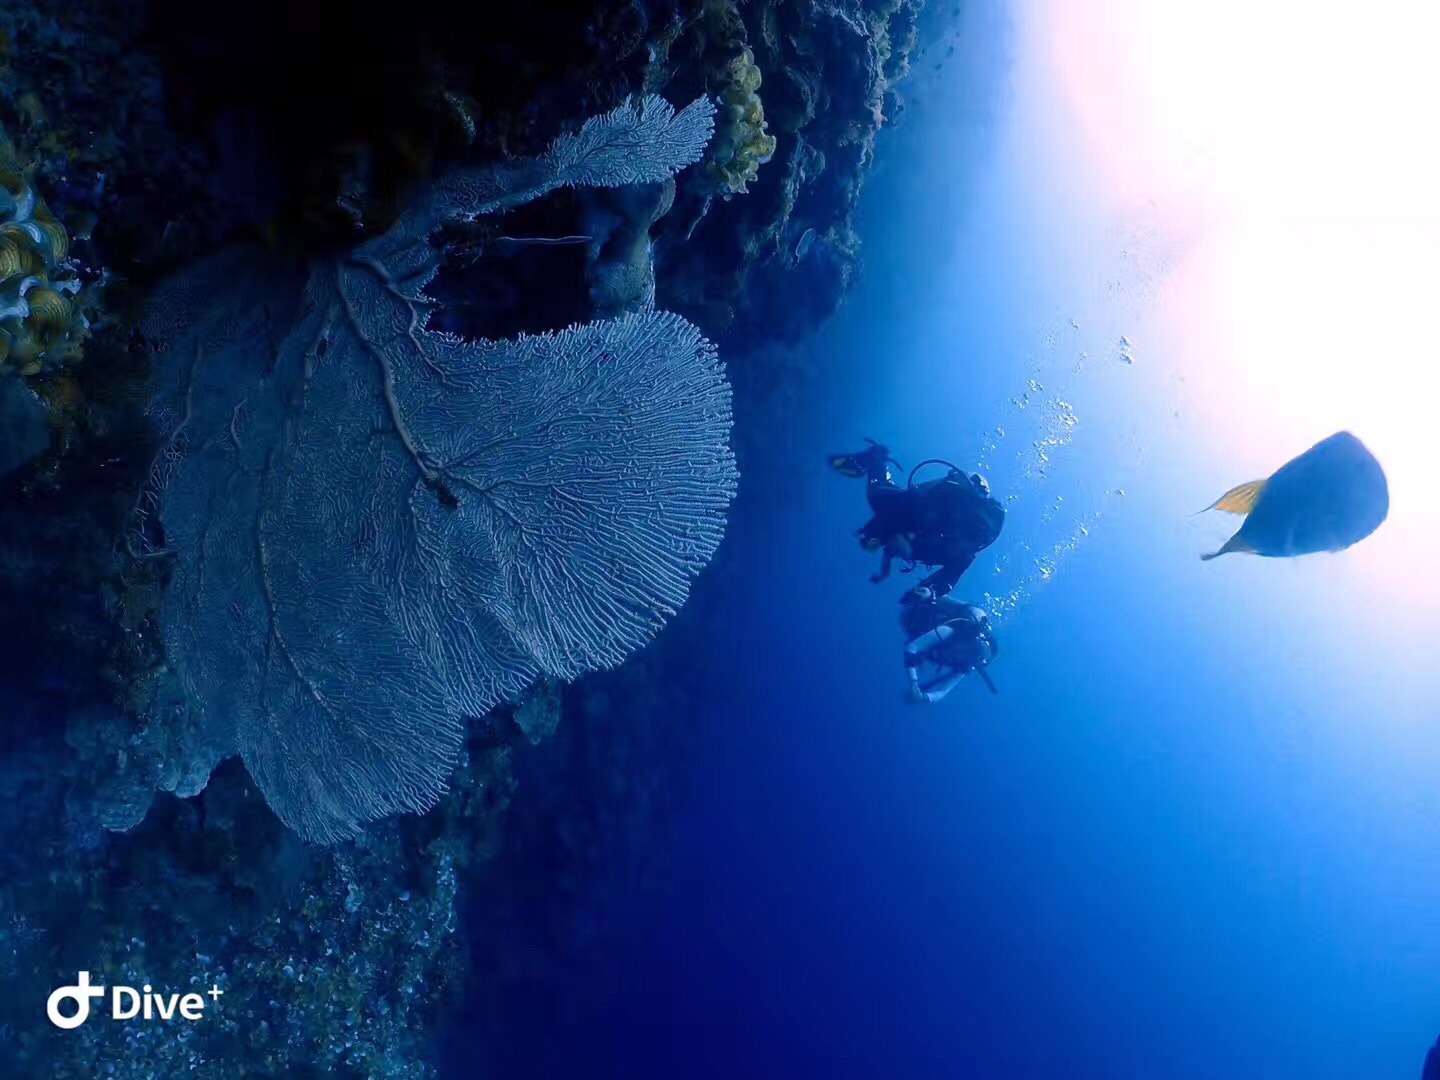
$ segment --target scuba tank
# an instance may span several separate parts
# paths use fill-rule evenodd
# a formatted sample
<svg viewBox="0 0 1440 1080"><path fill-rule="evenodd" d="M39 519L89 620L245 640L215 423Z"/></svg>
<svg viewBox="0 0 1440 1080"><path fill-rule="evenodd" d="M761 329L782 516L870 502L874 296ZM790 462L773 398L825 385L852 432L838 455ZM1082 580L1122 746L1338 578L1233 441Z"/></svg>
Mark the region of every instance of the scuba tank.
<svg viewBox="0 0 1440 1080"><path fill-rule="evenodd" d="M907 488L912 491L918 489L914 478L925 466L938 464L950 468L950 473L942 480L928 482L925 486L950 484L957 493L979 512L963 512L965 517L981 526L976 535L967 536L977 552L995 543L1004 525L1005 509L992 495L987 482L979 473L969 474L946 459L931 458L920 462L909 473ZM947 500L940 508L931 507L931 512L923 516L931 519L925 523L937 533L945 534L953 523L952 517L961 513L956 505Z"/></svg>

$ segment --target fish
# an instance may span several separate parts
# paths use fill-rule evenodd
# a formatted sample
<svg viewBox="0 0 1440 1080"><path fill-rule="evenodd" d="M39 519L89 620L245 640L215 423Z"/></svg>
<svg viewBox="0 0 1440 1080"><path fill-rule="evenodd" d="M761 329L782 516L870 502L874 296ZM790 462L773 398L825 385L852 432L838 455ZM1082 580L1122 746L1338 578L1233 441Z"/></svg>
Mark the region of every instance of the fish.
<svg viewBox="0 0 1440 1080"><path fill-rule="evenodd" d="M1278 469L1269 478L1237 485L1205 509L1247 515L1242 526L1218 551L1200 556L1207 561L1227 553L1251 553L1267 557L1294 557L1313 553L1342 551L1371 535L1387 518L1389 506L1388 484L1382 466L1361 441L1348 431L1341 431L1319 442Z"/></svg>

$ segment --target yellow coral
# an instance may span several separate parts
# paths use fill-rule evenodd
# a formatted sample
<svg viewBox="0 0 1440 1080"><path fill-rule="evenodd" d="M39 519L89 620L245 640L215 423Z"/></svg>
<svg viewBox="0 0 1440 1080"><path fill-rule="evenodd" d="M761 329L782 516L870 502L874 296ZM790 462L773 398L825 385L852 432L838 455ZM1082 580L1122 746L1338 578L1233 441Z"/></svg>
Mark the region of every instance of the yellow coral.
<svg viewBox="0 0 1440 1080"><path fill-rule="evenodd" d="M30 291L27 297L30 305L30 320L35 330L47 335L51 334L68 326L72 318L72 305L64 296L55 290L47 287L40 287Z"/></svg>
<svg viewBox="0 0 1440 1080"><path fill-rule="evenodd" d="M16 240L4 235L3 226L0 226L0 282L13 278L34 275L45 267L43 258L30 244Z"/></svg>
<svg viewBox="0 0 1440 1080"><path fill-rule="evenodd" d="M29 376L76 361L89 331L88 320L74 297L81 287L73 266L67 261L70 240L65 230L36 193L15 158L12 148L0 133L0 372L8 370Z"/></svg>
<svg viewBox="0 0 1440 1080"><path fill-rule="evenodd" d="M748 183L757 178L759 166L769 161L776 150L776 138L767 133L763 107L758 92L763 79L751 51L747 46L726 67L727 82L721 91L714 151L707 170L716 190L726 198L746 192Z"/></svg>

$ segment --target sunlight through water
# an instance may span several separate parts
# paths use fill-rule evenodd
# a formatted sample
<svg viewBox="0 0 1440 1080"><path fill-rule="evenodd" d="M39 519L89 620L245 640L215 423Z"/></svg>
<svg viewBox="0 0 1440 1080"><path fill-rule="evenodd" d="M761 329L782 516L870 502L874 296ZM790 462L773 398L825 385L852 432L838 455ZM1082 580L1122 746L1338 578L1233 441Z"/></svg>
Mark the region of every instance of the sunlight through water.
<svg viewBox="0 0 1440 1080"><path fill-rule="evenodd" d="M1409 606L1412 615L1440 613L1440 576L1427 571L1440 531L1435 432L1440 403L1440 358L1435 315L1440 288L1440 154L1433 137L1435 101L1440 101L1440 71L1432 52L1440 33L1440 8L1393 0L1356 9L1283 3L1224 0L1199 6L1150 0L1096 0L1092 3L1022 3L1027 32L1049 61L1094 183L1119 219L1157 217L1161 232L1186 239L1154 296L1157 340L1127 347L1138 362L1163 363L1180 379L1204 437L1193 447L1190 468L1216 489L1202 492L1206 502L1234 483L1259 477L1334 430L1351 429L1383 461L1391 487L1391 517L1377 534L1337 561L1337 574L1360 575L1393 605Z"/></svg>

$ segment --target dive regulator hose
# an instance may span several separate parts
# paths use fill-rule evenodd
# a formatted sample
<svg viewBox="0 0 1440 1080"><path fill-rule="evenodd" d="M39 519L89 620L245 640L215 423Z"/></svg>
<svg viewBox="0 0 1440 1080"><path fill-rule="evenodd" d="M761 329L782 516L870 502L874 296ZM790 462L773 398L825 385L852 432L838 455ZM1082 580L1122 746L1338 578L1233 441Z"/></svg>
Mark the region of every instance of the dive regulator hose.
<svg viewBox="0 0 1440 1080"><path fill-rule="evenodd" d="M914 488L914 479L917 473L926 466L934 464L944 465L957 472L964 472L959 467L945 459L932 458L926 459L917 464L910 472L907 481L907 488Z"/></svg>

